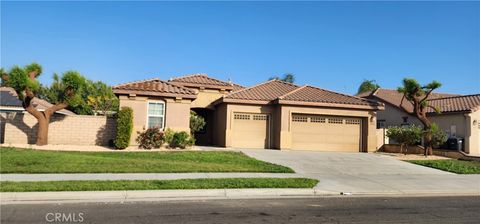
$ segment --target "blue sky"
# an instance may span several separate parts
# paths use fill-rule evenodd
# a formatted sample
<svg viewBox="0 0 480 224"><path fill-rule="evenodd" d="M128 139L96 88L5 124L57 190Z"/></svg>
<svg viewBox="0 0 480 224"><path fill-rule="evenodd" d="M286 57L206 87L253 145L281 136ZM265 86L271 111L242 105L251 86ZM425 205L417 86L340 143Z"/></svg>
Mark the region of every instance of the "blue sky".
<svg viewBox="0 0 480 224"><path fill-rule="evenodd" d="M49 83L53 73L74 69L91 79L113 84L154 77L165 79L192 73L207 73L213 77L233 81L243 85L252 85L267 79L271 76L291 72L296 75L298 84L309 84L336 91L353 94L363 79L375 79L384 88L396 88L404 77L413 77L424 83L436 79L444 84L440 91L467 94L480 93L480 2L474 2L9 2L1 1L1 66L7 68L15 64L22 65L35 61L45 66L40 82Z"/></svg>

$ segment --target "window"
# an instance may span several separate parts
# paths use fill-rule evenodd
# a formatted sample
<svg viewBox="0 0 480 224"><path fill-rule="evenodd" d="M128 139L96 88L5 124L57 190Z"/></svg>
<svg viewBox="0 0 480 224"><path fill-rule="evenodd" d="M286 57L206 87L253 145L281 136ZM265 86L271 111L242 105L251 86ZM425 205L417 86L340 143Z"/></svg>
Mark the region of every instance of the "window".
<svg viewBox="0 0 480 224"><path fill-rule="evenodd" d="M323 117L313 116L311 117L310 118L310 122L313 123L326 123L326 118Z"/></svg>
<svg viewBox="0 0 480 224"><path fill-rule="evenodd" d="M345 119L345 124L349 124L358 125L360 124L360 120L358 119Z"/></svg>
<svg viewBox="0 0 480 224"><path fill-rule="evenodd" d="M248 114L240 114L236 113L235 115L234 113L234 119L237 120L250 120L250 115Z"/></svg>
<svg viewBox="0 0 480 224"><path fill-rule="evenodd" d="M343 124L343 119L339 118L329 118L328 121L328 123L335 124Z"/></svg>
<svg viewBox="0 0 480 224"><path fill-rule="evenodd" d="M377 120L377 129L386 128L386 121L384 120Z"/></svg>
<svg viewBox="0 0 480 224"><path fill-rule="evenodd" d="M157 101L158 102L148 102L147 127L150 128L157 127L163 130L164 126L165 108L165 104L166 103Z"/></svg>
<svg viewBox="0 0 480 224"><path fill-rule="evenodd" d="M267 115L253 115L253 120L267 120Z"/></svg>
<svg viewBox="0 0 480 224"><path fill-rule="evenodd" d="M307 122L307 116L301 116L295 115L292 117L292 121L295 122Z"/></svg>

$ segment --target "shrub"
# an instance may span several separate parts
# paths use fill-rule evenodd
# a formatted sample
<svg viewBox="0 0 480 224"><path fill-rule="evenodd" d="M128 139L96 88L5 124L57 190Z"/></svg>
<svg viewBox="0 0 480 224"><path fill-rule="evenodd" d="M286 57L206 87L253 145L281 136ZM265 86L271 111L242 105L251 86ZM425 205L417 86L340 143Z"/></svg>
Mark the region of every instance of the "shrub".
<svg viewBox="0 0 480 224"><path fill-rule="evenodd" d="M143 132L139 132L139 134L136 140L136 141L139 145L139 148L148 149L156 148L160 148L162 146L163 142L163 132L161 132L159 128L149 128Z"/></svg>
<svg viewBox="0 0 480 224"><path fill-rule="evenodd" d="M192 136L195 135L193 134L200 131L205 127L206 123L204 118L198 115L193 111L191 111L190 114L190 128Z"/></svg>
<svg viewBox="0 0 480 224"><path fill-rule="evenodd" d="M422 128L420 126L412 125L411 126L405 127L395 127L388 129L386 133L387 137L391 138L400 144L400 151L403 152L404 147L406 147L417 144L417 143L421 141L422 136L423 132ZM405 154L406 152L406 148L405 149Z"/></svg>
<svg viewBox="0 0 480 224"><path fill-rule="evenodd" d="M169 146L172 145L173 140L175 133L176 132L169 128L168 128L164 131L163 138L164 142L166 142Z"/></svg>
<svg viewBox="0 0 480 224"><path fill-rule="evenodd" d="M445 132L439 128L439 127L436 123L432 123L432 124L429 130L426 131L426 132L431 134L432 138L431 143L433 147L437 147L443 145L447 140L447 136Z"/></svg>
<svg viewBox="0 0 480 224"><path fill-rule="evenodd" d="M130 142L131 135L133 128L133 111L131 108L127 107L122 107L118 113L117 121L117 125L116 130L117 128L116 139L114 140L114 144L115 148L120 149L124 149L129 146Z"/></svg>
<svg viewBox="0 0 480 224"><path fill-rule="evenodd" d="M189 146L193 145L195 141L187 132L183 131L179 132L176 132L173 136L173 138L171 142L170 147L174 148L178 147L184 149L188 146Z"/></svg>

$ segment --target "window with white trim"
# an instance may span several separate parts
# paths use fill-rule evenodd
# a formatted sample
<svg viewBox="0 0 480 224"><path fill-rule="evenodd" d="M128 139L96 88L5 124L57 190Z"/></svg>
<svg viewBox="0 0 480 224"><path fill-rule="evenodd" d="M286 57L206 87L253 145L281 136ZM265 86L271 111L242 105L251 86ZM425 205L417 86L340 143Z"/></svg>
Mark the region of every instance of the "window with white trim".
<svg viewBox="0 0 480 224"><path fill-rule="evenodd" d="M156 101L150 101L149 103L148 101L147 121L147 127L150 128L156 127L162 129L164 128L165 108L165 104L164 102Z"/></svg>

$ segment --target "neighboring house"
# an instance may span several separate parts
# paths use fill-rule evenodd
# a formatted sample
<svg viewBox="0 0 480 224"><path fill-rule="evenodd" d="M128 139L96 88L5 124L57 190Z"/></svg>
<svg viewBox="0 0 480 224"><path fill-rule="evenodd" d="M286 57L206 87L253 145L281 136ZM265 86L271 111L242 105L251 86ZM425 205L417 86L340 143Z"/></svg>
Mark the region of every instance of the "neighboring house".
<svg viewBox="0 0 480 224"><path fill-rule="evenodd" d="M431 121L436 123L446 132L449 137L459 137L464 139L465 152L472 155L480 155L480 94L470 95L462 95L439 93L433 93L429 99L429 104L434 107L439 109L440 113L435 112L435 109L429 108L427 115ZM378 90L358 95L364 98L381 102L385 104L385 110L377 112L377 128L387 128L393 126L403 126L413 124L421 125L421 122L415 117L410 114L413 110L412 104L405 100L402 102L403 95L396 90L382 89L376 89Z"/></svg>
<svg viewBox="0 0 480 224"><path fill-rule="evenodd" d="M19 100L15 90L9 87L0 87L0 143L4 143L5 137L5 131L6 119L14 119L10 116L14 116L18 113L28 113L22 106L22 102ZM32 101L33 106L39 111L43 111L54 105L42 99L34 98ZM57 114L68 115L76 115L73 112L65 109L63 109L56 112Z"/></svg>
<svg viewBox="0 0 480 224"><path fill-rule="evenodd" d="M277 80L273 80L248 88L211 78L203 74L197 74L171 79L167 82L156 79L145 80L118 85L113 87L114 93L119 96L121 106L131 106L134 111L134 131L142 131L149 127L157 126L163 129L167 127L177 130L189 131L189 114L190 108L207 119L207 126L203 132L196 134L200 144L213 145L225 147L260 148L293 149L300 149L324 151L337 151L364 152L376 150L376 111L383 109L383 104L310 86L301 86Z"/></svg>
<svg viewBox="0 0 480 224"><path fill-rule="evenodd" d="M24 112L25 110L22 106L22 102L19 100L17 95L14 89L9 87L0 87L0 112ZM43 111L52 106L54 105L46 101L35 97L32 101L33 106L39 111ZM55 113L66 115L75 115L75 113L71 111L66 109L63 109L58 111Z"/></svg>

